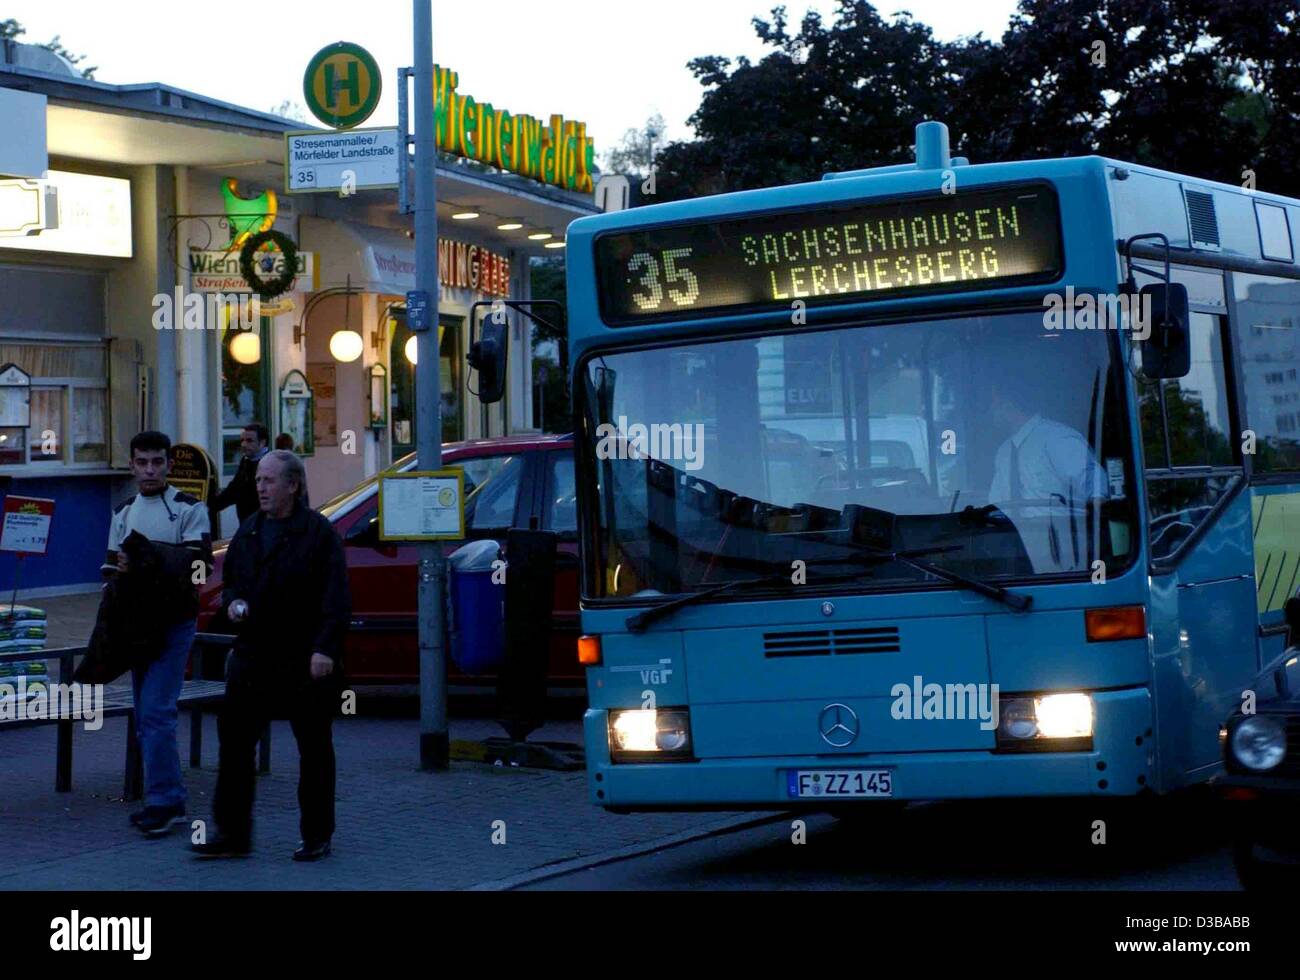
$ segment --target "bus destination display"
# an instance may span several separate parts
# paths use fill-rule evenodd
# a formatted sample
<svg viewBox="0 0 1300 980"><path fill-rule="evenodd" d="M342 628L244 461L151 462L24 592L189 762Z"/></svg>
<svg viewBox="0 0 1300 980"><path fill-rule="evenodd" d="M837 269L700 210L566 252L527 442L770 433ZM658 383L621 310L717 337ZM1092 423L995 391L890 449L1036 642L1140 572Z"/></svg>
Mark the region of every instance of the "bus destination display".
<svg viewBox="0 0 1300 980"><path fill-rule="evenodd" d="M796 211L603 235L596 240L595 255L603 316L607 323L620 324L754 308L791 307L796 299L814 305L926 292L978 289L1055 278L1062 269L1059 208L1053 190L1036 185L825 209Z"/></svg>

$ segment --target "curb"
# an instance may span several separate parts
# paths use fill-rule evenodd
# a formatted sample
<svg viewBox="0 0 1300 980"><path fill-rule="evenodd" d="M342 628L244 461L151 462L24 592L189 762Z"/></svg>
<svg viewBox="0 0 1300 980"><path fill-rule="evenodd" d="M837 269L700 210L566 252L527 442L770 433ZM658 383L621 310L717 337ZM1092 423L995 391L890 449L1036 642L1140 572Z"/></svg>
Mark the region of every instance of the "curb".
<svg viewBox="0 0 1300 980"><path fill-rule="evenodd" d="M709 837L749 829L785 819L788 815L784 812L757 816L745 814L699 828L626 846L612 851L564 860L541 866L513 876L477 884L465 890L471 891L505 891L583 870L632 858L656 851L669 849Z"/></svg>

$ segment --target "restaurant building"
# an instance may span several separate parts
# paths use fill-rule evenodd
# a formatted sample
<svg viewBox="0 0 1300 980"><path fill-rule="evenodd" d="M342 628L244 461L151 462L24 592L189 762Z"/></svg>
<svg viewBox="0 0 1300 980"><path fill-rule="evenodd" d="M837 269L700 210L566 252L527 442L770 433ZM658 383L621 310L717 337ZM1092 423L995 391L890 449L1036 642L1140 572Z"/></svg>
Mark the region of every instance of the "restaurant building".
<svg viewBox="0 0 1300 980"><path fill-rule="evenodd" d="M312 127L159 84L111 85L82 78L59 58L42 49L6 42L0 52L0 131L22 133L28 156L0 147L0 424L0 464L0 492L55 500L49 554L23 563L20 598L80 589L97 583L112 505L133 491L127 468L129 439L139 429L154 428L207 451L225 484L235 470L242 425L256 421L289 438L306 463L311 499L320 504L415 448L413 345L406 321L405 292L414 288L415 245L411 215L399 213L396 191L387 188L338 193L288 194L285 187L285 133ZM562 252L565 228L577 217L595 212L592 196L446 154L438 164L440 376L444 442L534 431L531 323L512 314L508 395L497 405L480 406L464 360L474 324L493 299L529 300L529 261ZM252 318L250 305L219 305L208 297L253 294L239 267L241 235L279 230L297 245L297 277ZM13 587L14 556L0 553L0 592ZM47 174L32 170L31 139L44 139ZM224 536L236 527L233 507L220 518ZM281 272L267 256L265 274Z"/></svg>

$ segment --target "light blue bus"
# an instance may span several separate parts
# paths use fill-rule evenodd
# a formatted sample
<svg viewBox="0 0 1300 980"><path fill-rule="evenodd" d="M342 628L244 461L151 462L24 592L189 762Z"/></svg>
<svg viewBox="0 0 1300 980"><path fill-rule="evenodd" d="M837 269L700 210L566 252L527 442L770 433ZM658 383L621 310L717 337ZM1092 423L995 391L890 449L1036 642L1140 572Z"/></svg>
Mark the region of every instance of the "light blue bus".
<svg viewBox="0 0 1300 980"><path fill-rule="evenodd" d="M567 234L569 333L581 522L583 660L587 665L586 751L591 802L611 810L861 808L883 800L1162 793L1205 780L1219 770L1221 724L1261 666L1283 652L1282 604L1300 581L1300 268L1296 264L1300 202L1096 157L974 165L949 155L946 127L930 121L917 127L916 163L829 175L822 181L657 205L577 220Z"/></svg>

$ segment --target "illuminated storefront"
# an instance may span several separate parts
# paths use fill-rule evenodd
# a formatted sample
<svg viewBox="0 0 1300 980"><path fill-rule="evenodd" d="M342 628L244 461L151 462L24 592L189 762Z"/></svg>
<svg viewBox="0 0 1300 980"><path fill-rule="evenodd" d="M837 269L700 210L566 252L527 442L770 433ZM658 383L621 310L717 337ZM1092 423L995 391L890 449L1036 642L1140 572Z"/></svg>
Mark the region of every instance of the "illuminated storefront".
<svg viewBox="0 0 1300 980"><path fill-rule="evenodd" d="M285 193L285 134L302 124L160 85L115 86L18 64L0 63L0 107L23 125L26 142L46 139L48 174L31 172L32 155L0 151L0 369L14 365L0 389L0 491L52 497L57 501L50 559L27 564L22 584L39 592L83 588L97 581L111 506L131 491L126 444L140 428L158 428L209 453L225 485L236 468L241 427L258 421L304 454L312 500L320 502L388 465L415 445L413 375L403 297L415 284L411 216L399 214L393 190L362 190L349 196ZM584 127L560 120L536 133L532 117L514 116L520 138L543 154L534 165L524 144L517 172L493 172L478 162L444 158L438 163L440 367L444 441L535 431L529 324L512 315L508 396L490 408L479 405L465 361L477 301L529 299L529 262L562 246L568 222L595 211L589 189L590 145ZM246 320L253 294L238 265L243 235L278 232L297 246L293 282ZM281 252L256 253L272 280L284 270ZM0 555L0 590L11 585L12 559ZM219 534L234 532L234 509L221 515ZM214 302L218 295L240 299L235 315ZM456 95L462 135L470 99Z"/></svg>

